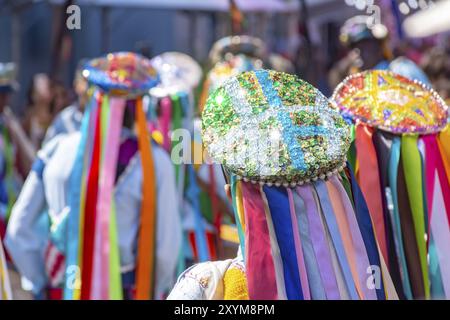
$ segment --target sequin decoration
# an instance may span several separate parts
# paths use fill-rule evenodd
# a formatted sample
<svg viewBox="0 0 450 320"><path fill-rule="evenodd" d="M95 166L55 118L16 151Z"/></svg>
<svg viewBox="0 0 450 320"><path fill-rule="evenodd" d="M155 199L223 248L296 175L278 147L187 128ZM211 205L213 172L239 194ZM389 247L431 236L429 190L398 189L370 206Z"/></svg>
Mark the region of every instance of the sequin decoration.
<svg viewBox="0 0 450 320"><path fill-rule="evenodd" d="M448 107L440 96L434 90L419 82L411 80L388 71L373 70L360 73L347 77L336 89L332 98L345 117L349 116L355 121L361 121L371 126L396 134L411 134L418 133L425 134L438 132L444 128L447 122L448 114Z"/></svg>
<svg viewBox="0 0 450 320"><path fill-rule="evenodd" d="M243 73L230 79L210 95L202 115L203 141L211 158L216 162L224 165L231 173L254 182L273 184L295 185L331 175L344 165L350 142L350 129L340 114L331 108L327 99L311 85L295 76L273 71L259 70Z"/></svg>
<svg viewBox="0 0 450 320"><path fill-rule="evenodd" d="M156 71L152 66L149 60L137 54L129 52L118 52L116 53L111 53L99 58L93 59L87 62L82 72L83 76L92 84L100 88L109 94L115 96L120 96L131 97L141 95L148 92L151 88L158 84L159 78Z"/></svg>

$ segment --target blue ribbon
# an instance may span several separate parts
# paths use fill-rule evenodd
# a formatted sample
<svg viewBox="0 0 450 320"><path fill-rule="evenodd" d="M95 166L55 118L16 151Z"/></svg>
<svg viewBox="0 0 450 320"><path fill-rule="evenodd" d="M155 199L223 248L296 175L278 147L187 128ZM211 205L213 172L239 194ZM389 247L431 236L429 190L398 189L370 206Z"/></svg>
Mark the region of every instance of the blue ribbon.
<svg viewBox="0 0 450 320"><path fill-rule="evenodd" d="M298 266L294 240L293 230L288 197L286 190L282 188L264 186L263 189L267 198L268 204L274 227L283 263L283 269L287 298L290 300L304 300L301 284L300 276Z"/></svg>
<svg viewBox="0 0 450 320"><path fill-rule="evenodd" d="M355 207L355 213L356 217L363 239L367 252L369 261L371 265L375 265L381 268L380 260L376 243L374 233L370 216L368 208L362 193L350 168L348 171L351 176L350 182L351 182L353 196ZM380 300L384 300L386 299L383 282L381 280L381 287L376 289L377 298Z"/></svg>
<svg viewBox="0 0 450 320"><path fill-rule="evenodd" d="M67 283L71 280L72 272L73 272L72 267L74 266L78 267L78 252L79 230L81 187L82 186L84 157L88 138L90 115L96 105L96 94L93 95L85 111L80 129L81 133L80 144L79 142L77 153L70 177L69 184L69 197L68 201L70 209L68 216L67 241L66 254L66 276L64 288L64 299L69 300L73 299L74 283Z"/></svg>
<svg viewBox="0 0 450 320"><path fill-rule="evenodd" d="M403 290L405 295L407 299L411 300L413 298L412 293L410 282L409 280L407 264L405 256L399 211L398 201L397 184L398 168L400 157L400 149L401 141L399 137L393 137L390 155L389 160L389 166L388 175L393 205L393 222L394 234L397 240L396 242L399 252L398 252L401 271L401 278L403 286Z"/></svg>
<svg viewBox="0 0 450 320"><path fill-rule="evenodd" d="M326 300L326 295L325 290L322 284L322 281L311 238L309 232L310 228L307 214L304 200L301 198L297 192L293 192L294 202L297 219L298 228L300 235L303 252L306 268L310 290L312 300Z"/></svg>
<svg viewBox="0 0 450 320"><path fill-rule="evenodd" d="M186 196L190 203L191 203L194 210L195 224L195 235L197 247L199 261L204 262L209 260L209 256L204 224L203 218L200 209L199 198L200 194L200 190L197 184L196 179L195 173L194 169L192 165L188 165L187 168L189 176L189 185L186 191Z"/></svg>

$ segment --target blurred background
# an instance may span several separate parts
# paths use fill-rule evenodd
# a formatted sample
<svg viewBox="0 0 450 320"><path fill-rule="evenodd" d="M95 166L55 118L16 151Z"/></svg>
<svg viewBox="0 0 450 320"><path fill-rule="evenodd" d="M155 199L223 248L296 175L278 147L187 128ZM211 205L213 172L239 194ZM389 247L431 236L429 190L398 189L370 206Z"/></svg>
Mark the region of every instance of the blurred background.
<svg viewBox="0 0 450 320"><path fill-rule="evenodd" d="M0 62L15 62L17 67L17 79L20 86L11 102L13 108L20 116L28 103L33 74L46 73L51 80L61 105L74 96L70 89L75 69L80 59L93 57L112 51L135 51L151 57L167 51L178 51L188 54L201 63L206 61L208 52L215 41L231 33L229 0L74 0L70 1L56 0L0 0ZM346 54L346 49L339 43L339 28L347 18L360 14L379 14L368 9L375 4L381 8L381 21L388 27L390 34L389 43L395 55L405 55L418 64L432 47L448 48L448 33L441 33L430 37L414 38L408 37L402 29L402 23L409 16L440 1L407 0L235 0L236 4L244 14L243 33L261 38L272 52L279 53L294 64L296 73L317 86L326 94L330 94L332 89L327 80L327 74L334 64ZM67 8L75 3L81 11L80 29L69 30L66 26Z"/></svg>

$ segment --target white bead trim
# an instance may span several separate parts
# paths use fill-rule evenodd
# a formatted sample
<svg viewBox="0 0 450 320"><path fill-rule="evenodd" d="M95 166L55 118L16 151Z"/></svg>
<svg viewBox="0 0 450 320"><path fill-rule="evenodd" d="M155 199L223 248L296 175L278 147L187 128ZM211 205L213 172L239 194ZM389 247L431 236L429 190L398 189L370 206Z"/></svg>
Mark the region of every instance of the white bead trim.
<svg viewBox="0 0 450 320"><path fill-rule="evenodd" d="M339 167L325 173L321 174L318 177L308 178L304 180L288 182L286 181L273 181L255 180L244 177L239 175L235 175L237 180L241 180L245 182L249 182L253 184L259 184L261 187L266 185L269 187L275 186L278 187L282 186L286 188L294 188L306 184L315 182L319 180L327 180L334 175L337 175L338 173L343 171L346 166L346 162L343 162Z"/></svg>

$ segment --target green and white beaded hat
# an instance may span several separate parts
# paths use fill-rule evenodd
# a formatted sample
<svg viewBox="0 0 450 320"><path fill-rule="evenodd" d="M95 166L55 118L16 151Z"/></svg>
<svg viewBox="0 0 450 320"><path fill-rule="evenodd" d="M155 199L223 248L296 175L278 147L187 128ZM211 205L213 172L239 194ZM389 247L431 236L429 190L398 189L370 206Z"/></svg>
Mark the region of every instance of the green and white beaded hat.
<svg viewBox="0 0 450 320"><path fill-rule="evenodd" d="M345 165L347 152L350 145L350 129L340 114L332 108L327 98L315 87L293 75L269 70L259 70L242 73L231 78L213 92L208 99L202 115L202 124L203 142L212 161L223 165L227 171L246 181L263 184L291 187L319 179L324 179L341 170Z"/></svg>

